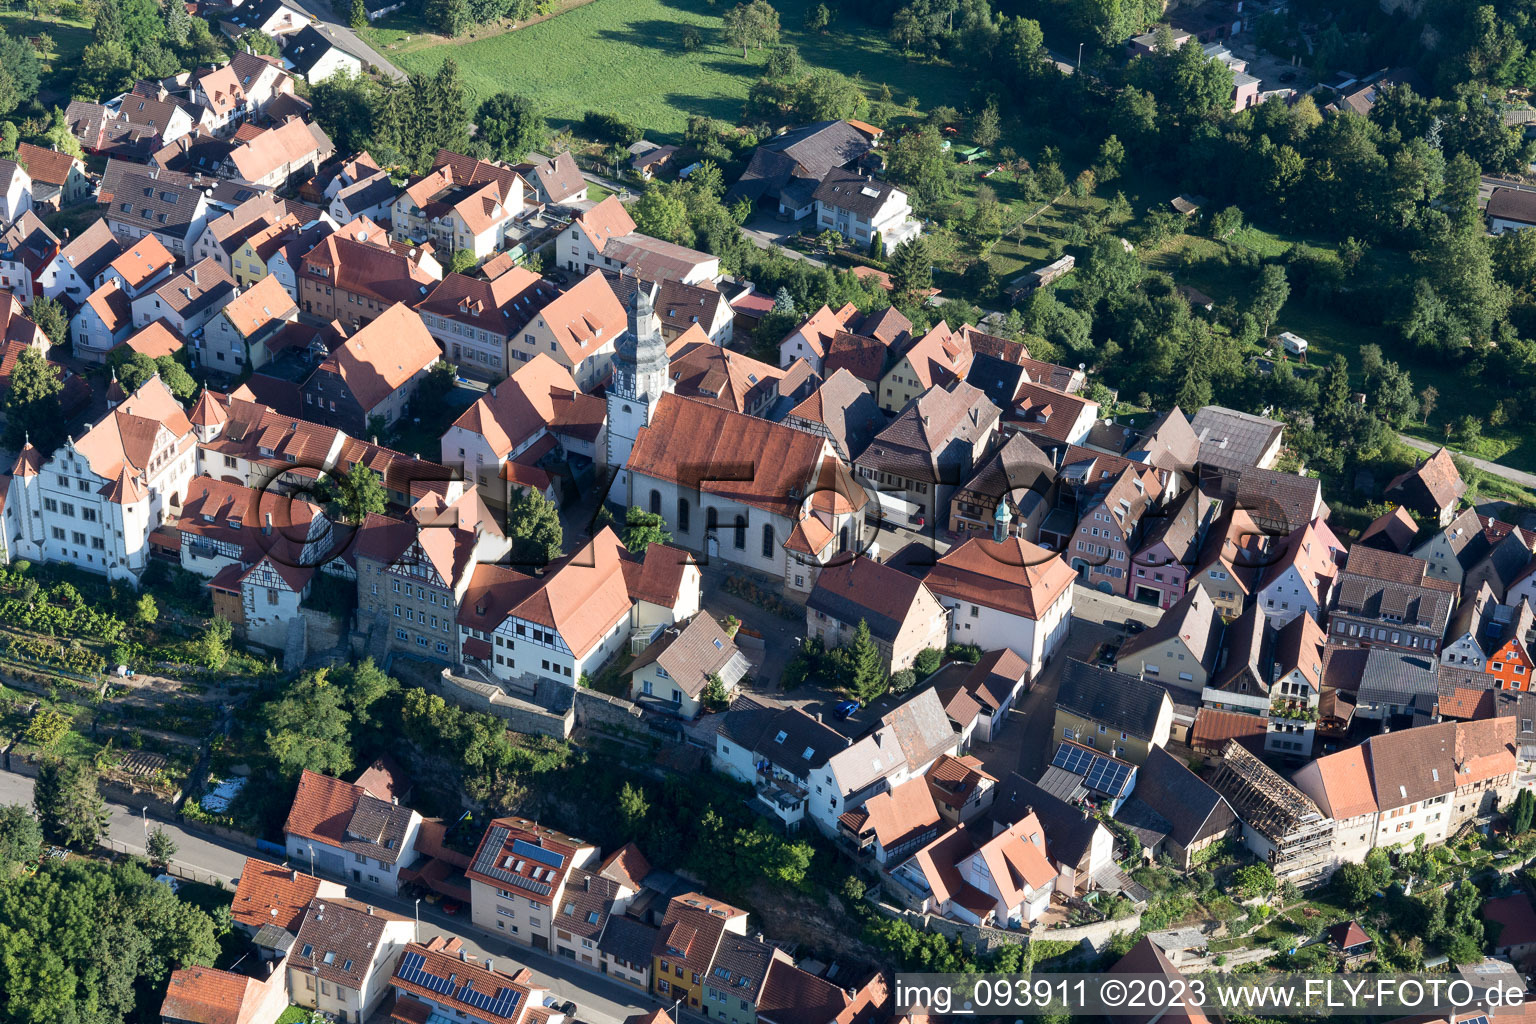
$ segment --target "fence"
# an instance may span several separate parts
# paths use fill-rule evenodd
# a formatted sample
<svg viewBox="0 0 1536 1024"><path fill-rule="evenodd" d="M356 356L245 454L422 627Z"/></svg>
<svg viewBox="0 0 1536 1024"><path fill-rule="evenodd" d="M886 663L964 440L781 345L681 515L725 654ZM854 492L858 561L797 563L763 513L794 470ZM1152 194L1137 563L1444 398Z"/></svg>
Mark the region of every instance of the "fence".
<svg viewBox="0 0 1536 1024"><path fill-rule="evenodd" d="M211 871L196 869L173 861L156 870L180 880L225 889L229 888L234 880ZM99 847L113 855L145 857L145 851L143 845L135 845L108 838L104 838L99 841Z"/></svg>

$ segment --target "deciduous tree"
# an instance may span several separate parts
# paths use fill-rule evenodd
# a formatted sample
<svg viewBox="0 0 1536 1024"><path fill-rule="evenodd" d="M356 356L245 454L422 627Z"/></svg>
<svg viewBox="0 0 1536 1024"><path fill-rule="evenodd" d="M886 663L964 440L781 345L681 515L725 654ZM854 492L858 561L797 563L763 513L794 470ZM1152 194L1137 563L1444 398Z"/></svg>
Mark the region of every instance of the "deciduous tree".
<svg viewBox="0 0 1536 1024"><path fill-rule="evenodd" d="M520 489L508 511L508 532L514 543L513 558L520 563L542 565L559 558L563 548L563 534L557 506L540 492L531 487L525 487Z"/></svg>
<svg viewBox="0 0 1536 1024"><path fill-rule="evenodd" d="M722 23L723 35L727 42L742 49L744 58L750 49L772 46L778 42L780 33L780 20L778 12L765 0L750 0L750 2L738 4L724 15Z"/></svg>

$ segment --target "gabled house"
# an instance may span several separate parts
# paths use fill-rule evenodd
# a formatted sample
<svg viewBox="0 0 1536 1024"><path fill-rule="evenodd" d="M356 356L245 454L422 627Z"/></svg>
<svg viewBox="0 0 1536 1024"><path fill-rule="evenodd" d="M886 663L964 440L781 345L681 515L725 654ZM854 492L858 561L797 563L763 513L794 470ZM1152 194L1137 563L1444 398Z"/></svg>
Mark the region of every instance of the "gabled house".
<svg viewBox="0 0 1536 1024"><path fill-rule="evenodd" d="M944 821L951 825L968 823L989 811L996 794L998 780L986 772L977 758L967 755L960 756L944 755L934 762L925 776L935 805Z"/></svg>
<svg viewBox="0 0 1536 1024"><path fill-rule="evenodd" d="M327 321L334 320L353 327L368 323L396 304L414 305L430 293L442 276L436 264L416 258L421 249L406 247L404 252L394 249L379 226L363 221L344 226L341 230L321 238L301 259L296 269L300 303L304 311ZM276 273L269 260L268 272Z"/></svg>
<svg viewBox="0 0 1536 1024"><path fill-rule="evenodd" d="M1533 562L1531 546L1521 531L1515 531L1494 542L1486 554L1469 568L1463 579L1464 593L1476 593L1484 584L1490 588L1496 600L1503 602L1507 600L1510 589L1516 581L1528 575Z"/></svg>
<svg viewBox="0 0 1536 1024"><path fill-rule="evenodd" d="M1449 450L1443 446L1427 459L1420 459L1416 466L1393 479L1384 492L1386 499L1396 501L1441 527L1446 526L1454 516L1459 502L1466 488Z"/></svg>
<svg viewBox="0 0 1536 1024"><path fill-rule="evenodd" d="M568 149L551 158L538 157L531 162L513 167L535 190L529 200L553 206L563 206L578 203L586 199L588 186L584 177Z"/></svg>
<svg viewBox="0 0 1536 1024"><path fill-rule="evenodd" d="M748 415L765 416L772 412L780 397L780 388L788 372L710 342L699 327L693 326L668 346L668 370L675 394Z"/></svg>
<svg viewBox="0 0 1536 1024"><path fill-rule="evenodd" d="M200 331L215 314L232 300L236 293L234 282L225 269L210 259L201 261L132 300L133 319L136 326L141 328L156 320L162 320L184 337L189 337Z"/></svg>
<svg viewBox="0 0 1536 1024"><path fill-rule="evenodd" d="M1196 584L1178 603L1164 613L1156 624L1126 639L1116 657L1115 670L1130 675L1153 678L1163 685L1196 692L1202 691L1210 678L1222 649L1223 622L1212 601L1202 585Z"/></svg>
<svg viewBox="0 0 1536 1024"><path fill-rule="evenodd" d="M72 304L78 304L100 284L99 275L123 250L122 243L113 234L105 219L98 219L89 227L67 242L42 269L38 281L43 294L51 298L65 298Z"/></svg>
<svg viewBox="0 0 1536 1024"><path fill-rule="evenodd" d="M0 223L9 223L33 208L33 182L26 169L15 160L0 159Z"/></svg>
<svg viewBox="0 0 1536 1024"><path fill-rule="evenodd" d="M125 340L133 330L132 299L116 281L110 281L90 293L70 320L70 333L73 347L83 358L104 361L107 352Z"/></svg>
<svg viewBox="0 0 1536 1024"><path fill-rule="evenodd" d="M210 201L202 190L190 187L190 177L164 171L147 173L125 170L110 184L105 176L98 195L108 227L121 240L135 239L152 234L178 258L187 257L195 240L201 235L210 215Z"/></svg>
<svg viewBox="0 0 1536 1024"><path fill-rule="evenodd" d="M973 356L966 332L953 332L942 319L935 327L900 351L893 350L889 368L877 378L876 396L881 408L895 415L914 399L935 387L950 389L964 381L971 367Z"/></svg>
<svg viewBox="0 0 1536 1024"><path fill-rule="evenodd" d="M297 117L290 117L279 125L260 132L234 146L218 170L219 175L238 182L270 188L283 188L296 176L305 181L334 153L334 146L319 125L307 122Z"/></svg>
<svg viewBox="0 0 1536 1024"><path fill-rule="evenodd" d="M592 272L564 292L544 303L521 328L521 337L513 337L508 344L508 366L513 360L526 361L543 352L566 367L582 390L588 390L609 375L617 342L628 326L628 314L604 275Z"/></svg>
<svg viewBox="0 0 1536 1024"><path fill-rule="evenodd" d="M627 667L631 699L643 707L690 720L698 717L704 706L706 688L717 679L728 696L750 669L747 660L721 626L709 614L698 614L686 623L664 628Z"/></svg>
<svg viewBox="0 0 1536 1024"><path fill-rule="evenodd" d="M1367 647L1388 646L1434 654L1439 651L1459 588L1429 574L1429 565L1421 559L1365 548L1353 549L1345 566L1340 572L1330 598L1329 633L1332 643Z"/></svg>
<svg viewBox="0 0 1536 1024"><path fill-rule="evenodd" d="M948 519L950 531L957 534L995 530L1000 508L1006 504L1008 535L1033 541L1038 540L1039 528L1056 497L1054 466L1050 458L1021 433L1009 437L981 462L973 475L957 490L950 502Z"/></svg>
<svg viewBox="0 0 1536 1024"><path fill-rule="evenodd" d="M298 319L298 306L274 276L269 275L237 294L205 325L201 338L194 339L200 365L209 370L238 376L247 368L258 369L272 359L271 345L284 328Z"/></svg>
<svg viewBox="0 0 1536 1024"><path fill-rule="evenodd" d="M1106 593L1126 595L1134 580L1132 560L1142 545L1142 521L1161 495L1161 484L1151 470L1130 464L1109 479L1091 488L1079 488L1075 510L1077 525L1066 551L1070 566L1077 573L1079 581Z"/></svg>
<svg viewBox="0 0 1536 1024"><path fill-rule="evenodd" d="M1494 545L1516 529L1480 515L1474 509L1468 508L1459 513L1441 529L1430 533L1406 553L1429 564L1429 575L1462 587L1468 571L1486 557ZM1533 536L1528 531L1519 531L1529 544Z"/></svg>
<svg viewBox="0 0 1536 1024"><path fill-rule="evenodd" d="M287 933L290 940L295 936L309 906L317 900L324 902L347 896L344 885L252 857L247 857L237 882L231 909L234 924L242 932L253 937L264 928L273 928Z"/></svg>
<svg viewBox="0 0 1536 1024"><path fill-rule="evenodd" d="M471 888L471 914L474 924L485 932L506 937L506 941L550 952L556 916L566 898L568 882L575 870L595 868L598 857L597 847L519 816L492 819L466 872Z"/></svg>
<svg viewBox="0 0 1536 1024"><path fill-rule="evenodd" d="M927 648L945 649L949 633L948 611L919 579L866 557L855 557L823 568L806 602L806 635L821 640L829 649L850 643L861 622L865 623L881 655L883 667L887 674L910 668L917 655Z"/></svg>
<svg viewBox="0 0 1536 1024"><path fill-rule="evenodd" d="M915 894L922 910L965 923L1021 930L1035 921L1047 910L1058 883L1058 873L1047 854L1048 840L1038 817L1032 812L992 838L972 834L966 826L958 826L922 850L899 869L901 881Z"/></svg>
<svg viewBox="0 0 1536 1024"><path fill-rule="evenodd" d="M757 147L741 177L727 192L728 203L745 197L753 202L768 201L784 214L800 219L813 209L812 196L819 183L835 169L848 167L863 159L875 145L869 135L846 120L828 120L797 127L765 141Z"/></svg>
<svg viewBox="0 0 1536 1024"><path fill-rule="evenodd" d="M537 314L560 294L556 286L523 267L516 267L488 282L456 273L448 274L416 307L429 331L442 347L447 359L464 375L498 382L521 365L544 354L518 343L521 332Z"/></svg>
<svg viewBox="0 0 1536 1024"><path fill-rule="evenodd" d="M1071 740L1110 753L1114 756L1138 764L1144 763L1151 748L1167 745L1172 726L1173 707L1167 691L1162 685L1073 660L1065 664L1055 707L1053 734L1057 740Z"/></svg>
<svg viewBox="0 0 1536 1024"><path fill-rule="evenodd" d="M1030 382L1021 382L1009 406L1004 411L1002 430L1006 432L1023 432L1044 449L1067 444L1080 444L1086 439L1097 420L1100 407L1097 402L1047 386Z"/></svg>
<svg viewBox="0 0 1536 1024"><path fill-rule="evenodd" d="M399 189L387 170L374 170L366 176L343 186L331 197L327 209L332 219L339 224L345 224L362 217L375 221L388 219L392 205L399 194Z"/></svg>
<svg viewBox="0 0 1536 1024"><path fill-rule="evenodd" d="M362 1021L369 1019L390 992L390 979L413 932L413 920L353 899L313 900L303 920L285 965L289 996L294 1004L311 1007L339 1020Z"/></svg>
<svg viewBox="0 0 1536 1024"><path fill-rule="evenodd" d="M1323 716L1322 667L1326 637L1321 628L1310 616L1298 616L1277 633L1270 660L1268 693L1272 701L1267 716L1265 747L1267 751L1294 756L1310 757L1315 746L1318 722Z"/></svg>
<svg viewBox="0 0 1536 1024"><path fill-rule="evenodd" d="M1181 869L1188 870L1196 854L1230 835L1237 824L1236 815L1224 798L1196 775L1180 760L1161 748L1153 748L1137 770L1135 788L1129 799L1115 814L1116 820L1134 832L1142 843L1144 852L1154 858L1167 854Z"/></svg>
<svg viewBox="0 0 1536 1024"><path fill-rule="evenodd" d="M1419 529L1417 523L1405 508L1399 505L1370 523L1355 543L1400 554L1407 554Z"/></svg>
<svg viewBox="0 0 1536 1024"><path fill-rule="evenodd" d="M578 215L560 235L556 247L556 260L566 270L585 275L597 269L615 275L631 267L650 281L672 279L691 285L716 281L720 276L719 257L637 233L634 222L617 196L608 196L592 208Z"/></svg>
<svg viewBox="0 0 1536 1024"><path fill-rule="evenodd" d="M881 718L879 725L852 744L832 753L823 767L814 773L811 780L817 792L809 803L808 812L824 835L836 836L841 815L860 808L871 797L926 772L941 755L958 753L961 738L954 730L934 689L925 689L911 696Z"/></svg>
<svg viewBox="0 0 1536 1024"><path fill-rule="evenodd" d="M1219 406L1205 406L1190 418L1190 425L1200 442L1199 459L1200 480L1215 486L1220 495L1228 499L1235 497L1238 478L1249 469L1271 469L1278 459L1283 438L1284 424L1278 421Z"/></svg>
<svg viewBox="0 0 1536 1024"><path fill-rule="evenodd" d="M0 230L0 287L24 304L30 305L36 295L42 294L42 277L60 251L60 241L34 213L29 211Z"/></svg>
<svg viewBox="0 0 1536 1024"><path fill-rule="evenodd" d="M417 242L431 241L438 250L447 253L469 251L478 262L495 253L508 226L523 212L525 181L512 169L440 149L428 174L413 180L394 202L391 211L391 233L396 239Z"/></svg>
<svg viewBox="0 0 1536 1024"><path fill-rule="evenodd" d="M872 176L836 168L828 172L811 195L815 206L817 231L836 230L854 249L869 249L877 236L887 251L921 234L921 224L913 218L907 193L888 182L875 180Z"/></svg>
<svg viewBox="0 0 1536 1024"><path fill-rule="evenodd" d="M984 650L1008 648L1025 660L1037 674L1063 644L1070 625L1074 574L1060 557L1019 538L1000 542L972 537L942 556L923 582L950 611L950 637L953 642L977 645Z"/></svg>
<svg viewBox="0 0 1536 1024"><path fill-rule="evenodd" d="M689 893L671 898L652 949L652 993L660 998L700 1010L712 964L726 935L746 936L747 912L696 893Z"/></svg>
<svg viewBox="0 0 1536 1024"><path fill-rule="evenodd" d="M1034 815L1043 826L1047 855L1057 875L1056 891L1065 896L1083 896L1101 885L1114 870L1114 839L1108 828L1096 817L1048 792L1039 785L1028 781L1017 772L1013 772L1000 783L990 816L990 831L995 835L1005 832L1023 818Z"/></svg>
<svg viewBox="0 0 1536 1024"><path fill-rule="evenodd" d="M824 767L831 756L851 745L848 738L797 708L789 709L767 708L740 699L723 717L711 763L715 770L754 787L753 809L780 822L789 831L797 830L803 822L812 795L813 777Z"/></svg>
<svg viewBox="0 0 1536 1024"><path fill-rule="evenodd" d="M1532 677L1536 670L1536 661L1526 641L1536 623L1530 605L1522 600L1506 629L1500 629L1498 639L1489 641L1485 670L1495 688L1499 690L1528 691L1533 689Z"/></svg>
<svg viewBox="0 0 1536 1024"><path fill-rule="evenodd" d="M830 348L833 338L840 332L852 332L852 326L860 321L860 312L851 302L834 311L824 305L780 342L780 366L786 368L797 359L805 359L819 376L831 377L824 370L822 363ZM885 346L889 341L878 339Z"/></svg>
<svg viewBox="0 0 1536 1024"><path fill-rule="evenodd" d="M944 826L926 777L917 776L868 799L861 808L847 812L839 818L840 838L850 844L856 854L870 856L880 867L893 867L936 838Z"/></svg>
<svg viewBox="0 0 1536 1024"><path fill-rule="evenodd" d="M1308 523L1327 518L1329 510L1323 499L1320 480L1274 470L1254 468L1243 470L1237 483L1235 500L1236 506L1247 510L1260 528L1276 535L1292 533Z"/></svg>
<svg viewBox="0 0 1536 1024"><path fill-rule="evenodd" d="M92 184L80 159L52 149L47 149L22 141L17 147L15 162L25 171L31 182L31 195L33 204L55 210L82 202L91 196Z"/></svg>
<svg viewBox="0 0 1536 1024"><path fill-rule="evenodd" d="M394 895L399 889L399 872L415 859L414 841L422 820L418 813L395 802L389 789L371 781L372 789L306 770L302 772L292 806L284 826L285 842L291 861L309 866L311 874L320 873L356 885Z"/></svg>
<svg viewBox="0 0 1536 1024"><path fill-rule="evenodd" d="M221 21L220 28L230 39L237 39L249 32L258 32L264 35L276 37L295 33L309 24L309 16L303 11L280 0L251 0L235 8Z"/></svg>
<svg viewBox="0 0 1536 1024"><path fill-rule="evenodd" d="M342 48L313 25L308 25L285 37L282 55L285 67L297 76L312 84L321 82L337 74L345 74L355 77L362 75L364 63L361 58Z"/></svg>
<svg viewBox="0 0 1536 1024"><path fill-rule="evenodd" d="M463 660L501 683L515 683L530 690L543 678L574 688L585 675L594 675L623 647L628 636L632 606L625 574L625 548L611 529L605 527L591 541L546 567L541 576L528 576L501 565L477 564L457 614Z"/></svg>
<svg viewBox="0 0 1536 1024"><path fill-rule="evenodd" d="M745 937L728 932L722 937L704 988L703 1009L712 1019L742 1023L756 1020L757 1003L765 988L770 971L793 968L793 962L787 953L757 937Z"/></svg>
<svg viewBox="0 0 1536 1024"><path fill-rule="evenodd" d="M1304 791L1286 780L1233 738L1222 748L1220 765L1208 778L1209 784L1226 799L1241 823L1242 844L1264 862L1268 862L1278 878L1290 880L1301 886L1330 875L1335 864L1331 851L1335 824Z"/></svg>
<svg viewBox="0 0 1536 1024"><path fill-rule="evenodd" d="M808 397L790 410L783 422L787 425L831 440L836 454L843 462L852 463L861 455L887 421L871 394L848 370L838 370L828 375L823 383Z"/></svg>
<svg viewBox="0 0 1536 1024"><path fill-rule="evenodd" d="M1346 550L1324 521L1319 519L1305 525L1270 547L1271 562L1266 569L1257 592L1257 604L1276 629L1300 614L1306 614L1321 623L1330 595L1329 590L1339 571L1338 565Z"/></svg>
<svg viewBox="0 0 1536 1024"><path fill-rule="evenodd" d="M382 312L330 353L301 385L306 412L313 408L317 420L335 425L356 437L378 432L369 424L381 421L386 428L402 415L431 366L441 360L440 350L416 313L403 304L397 304Z"/></svg>
<svg viewBox="0 0 1536 1024"><path fill-rule="evenodd" d="M727 298L709 281L689 285L671 277L654 281L655 292L654 305L662 336L669 345L697 326L713 346L727 345L734 335L734 314ZM637 279L633 274L625 273L612 283L616 294L626 306L630 306ZM643 264L638 270L645 271Z"/></svg>
<svg viewBox="0 0 1536 1024"><path fill-rule="evenodd" d="M1495 609L1499 607L1490 588L1485 583L1475 592L1470 594L1458 606L1448 628L1440 656L1442 668L1460 669L1478 675L1484 674L1488 652L1484 645L1487 640Z"/></svg>
<svg viewBox="0 0 1536 1024"><path fill-rule="evenodd" d="M391 983L395 992L391 1019L398 1021L460 1020L473 1024L524 1024L561 1019L547 1013L548 991L536 984L530 971L515 966L512 973L497 969L494 959L468 957L458 937L435 936L424 944L414 940L402 949Z"/></svg>
<svg viewBox="0 0 1536 1024"><path fill-rule="evenodd" d="M947 511L954 491L970 477L997 428L998 411L978 389L961 381L950 390L933 388L905 407L893 422L879 433L854 464L867 487L914 506L920 522L933 521L937 514Z"/></svg>
<svg viewBox="0 0 1536 1024"><path fill-rule="evenodd" d="M1201 546L1213 510L1212 503L1197 490L1189 489L1178 494L1164 507L1148 511L1143 516L1140 542L1131 559L1133 576L1128 577L1127 596L1168 610L1190 589L1189 576L1196 566Z"/></svg>
<svg viewBox="0 0 1536 1024"><path fill-rule="evenodd" d="M1186 585L1204 585L1224 616L1231 618L1240 614L1250 596L1258 586L1268 561L1269 536L1259 529L1247 512L1229 507L1208 529Z"/></svg>
<svg viewBox="0 0 1536 1024"><path fill-rule="evenodd" d="M975 706L974 735L984 742L993 742L998 738L1009 711L1019 695L1029 688L1029 666L1018 654L1006 647L986 653L956 684L940 686L940 695L948 708L957 695L963 694L968 706Z"/></svg>

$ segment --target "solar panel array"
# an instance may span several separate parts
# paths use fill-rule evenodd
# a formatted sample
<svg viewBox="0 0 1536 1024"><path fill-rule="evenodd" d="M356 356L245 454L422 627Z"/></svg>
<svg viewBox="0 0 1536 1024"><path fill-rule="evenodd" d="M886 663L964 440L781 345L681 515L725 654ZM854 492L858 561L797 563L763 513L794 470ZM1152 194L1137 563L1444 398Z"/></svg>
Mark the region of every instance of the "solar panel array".
<svg viewBox="0 0 1536 1024"><path fill-rule="evenodd" d="M472 870L513 886L544 896L550 895L553 889L550 884L513 873L501 865L502 850L509 832L506 827L492 826L472 866ZM562 864L564 858L515 839L512 847L522 856L532 856L519 847L526 847L546 856L558 857Z"/></svg>
<svg viewBox="0 0 1536 1024"><path fill-rule="evenodd" d="M417 985L445 998L451 998L487 1014L506 1019L513 1019L522 994L518 989L499 985L493 996L476 990L468 980L456 985L457 975L443 977L426 970L424 954L408 951L402 956L397 974L400 980Z"/></svg>
<svg viewBox="0 0 1536 1024"><path fill-rule="evenodd" d="M561 868L564 863L565 856L521 839L515 839L513 843L513 852L518 856L534 860L553 868Z"/></svg>
<svg viewBox="0 0 1536 1024"><path fill-rule="evenodd" d="M1112 795L1119 795L1124 789L1131 772L1131 766L1114 760L1094 751L1079 746L1063 743L1058 749L1051 764L1084 777L1085 785L1091 790Z"/></svg>

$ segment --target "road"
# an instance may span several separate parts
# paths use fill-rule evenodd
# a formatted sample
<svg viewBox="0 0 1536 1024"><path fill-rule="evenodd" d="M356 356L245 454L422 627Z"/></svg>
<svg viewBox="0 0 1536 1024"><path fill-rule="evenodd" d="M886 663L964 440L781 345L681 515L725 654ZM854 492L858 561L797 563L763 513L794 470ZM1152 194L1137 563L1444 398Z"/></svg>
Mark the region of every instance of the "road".
<svg viewBox="0 0 1536 1024"><path fill-rule="evenodd" d="M420 903L420 937L423 942L438 935L459 937L471 955L494 958L499 968L511 971L524 965L534 973L537 982L561 1000L576 1001L579 1019L597 1024L616 1024L631 1015L663 1005L645 993L561 959L487 936L468 928L467 909L452 917L443 914L434 904ZM161 821L150 815L147 827L161 826L178 846L174 860L178 873L206 882L216 879L232 888L243 868L248 853L192 833L178 823ZM146 824L138 810L109 802L108 838L113 849L143 855ZM32 805L34 780L0 769L0 804ZM387 897L370 890L348 888L351 897L410 918L417 909L411 901Z"/></svg>
<svg viewBox="0 0 1536 1024"><path fill-rule="evenodd" d="M342 49L351 53L367 63L372 63L383 73L395 78L406 78L405 74L360 38L326 0L288 0L292 4L319 20L321 32Z"/></svg>
<svg viewBox="0 0 1536 1024"><path fill-rule="evenodd" d="M1497 463L1471 456L1451 449L1452 453L1464 458L1480 470L1528 488L1536 489L1536 474L1520 471ZM1432 453L1438 450L1441 446L1399 433L1399 439L1410 447L1423 452Z"/></svg>

